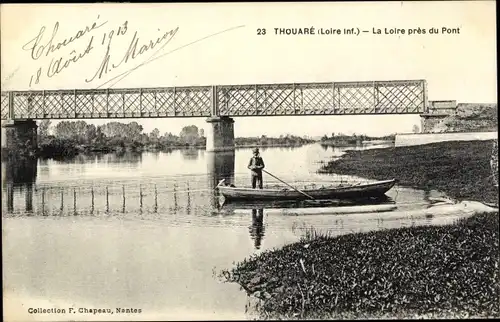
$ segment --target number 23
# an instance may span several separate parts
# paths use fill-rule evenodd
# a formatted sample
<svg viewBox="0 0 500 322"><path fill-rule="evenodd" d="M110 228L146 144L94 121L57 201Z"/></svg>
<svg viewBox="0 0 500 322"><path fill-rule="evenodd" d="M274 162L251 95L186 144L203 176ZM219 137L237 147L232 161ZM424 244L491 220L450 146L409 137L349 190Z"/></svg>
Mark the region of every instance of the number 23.
<svg viewBox="0 0 500 322"><path fill-rule="evenodd" d="M257 35L265 35L266 33L266 29L264 28L260 29L262 28L258 28L257 31Z"/></svg>

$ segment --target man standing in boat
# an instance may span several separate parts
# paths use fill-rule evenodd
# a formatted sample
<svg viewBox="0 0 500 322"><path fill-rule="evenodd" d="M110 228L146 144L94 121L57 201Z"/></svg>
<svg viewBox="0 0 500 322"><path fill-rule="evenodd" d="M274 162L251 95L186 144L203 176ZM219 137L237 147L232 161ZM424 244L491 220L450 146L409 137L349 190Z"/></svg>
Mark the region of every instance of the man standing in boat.
<svg viewBox="0 0 500 322"><path fill-rule="evenodd" d="M254 148L253 151L253 156L250 160L248 167L251 171L251 176L252 188L255 189L258 182L258 187L263 190L263 185L262 170L265 166L262 157L260 157L259 150L258 148Z"/></svg>

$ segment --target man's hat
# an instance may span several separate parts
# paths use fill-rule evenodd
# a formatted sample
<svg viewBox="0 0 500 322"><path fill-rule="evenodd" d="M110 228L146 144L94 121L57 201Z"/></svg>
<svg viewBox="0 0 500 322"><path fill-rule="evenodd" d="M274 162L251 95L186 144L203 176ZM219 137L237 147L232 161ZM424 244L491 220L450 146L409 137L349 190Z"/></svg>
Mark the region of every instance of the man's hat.
<svg viewBox="0 0 500 322"><path fill-rule="evenodd" d="M259 151L259 149L258 148L254 148L253 151L253 153L258 153Z"/></svg>

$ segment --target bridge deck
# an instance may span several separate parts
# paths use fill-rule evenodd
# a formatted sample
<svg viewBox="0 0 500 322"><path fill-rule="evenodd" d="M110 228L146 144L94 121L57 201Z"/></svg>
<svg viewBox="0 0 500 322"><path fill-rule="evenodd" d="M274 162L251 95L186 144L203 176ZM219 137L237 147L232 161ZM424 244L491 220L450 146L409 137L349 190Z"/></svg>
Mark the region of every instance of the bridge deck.
<svg viewBox="0 0 500 322"><path fill-rule="evenodd" d="M204 86L155 88L75 90L14 91L1 93L1 119L84 119L107 118L154 118L177 117L242 116L303 115L383 114L422 114L428 112L427 86L425 80L400 80L392 81L308 83L268 84Z"/></svg>

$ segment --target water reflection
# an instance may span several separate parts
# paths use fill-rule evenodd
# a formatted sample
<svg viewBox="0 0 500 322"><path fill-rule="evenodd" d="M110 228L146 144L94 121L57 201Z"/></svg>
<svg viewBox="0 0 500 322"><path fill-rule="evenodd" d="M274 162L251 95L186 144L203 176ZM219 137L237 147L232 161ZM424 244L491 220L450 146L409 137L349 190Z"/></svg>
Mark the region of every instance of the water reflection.
<svg viewBox="0 0 500 322"><path fill-rule="evenodd" d="M259 209L254 208L253 210L252 208L252 223L250 227L249 228L250 235L252 240L254 241L254 245L255 249L260 249L262 240L264 236L265 231L263 223L263 217L264 217L263 213L264 209L262 208L257 208Z"/></svg>
<svg viewBox="0 0 500 322"><path fill-rule="evenodd" d="M287 200L253 201L228 201L222 200L219 212L225 216L234 217L243 216L251 216L251 224L249 228L250 237L254 244L254 248L258 250L263 246L262 242L265 235L264 214L278 214L284 217L289 216L307 216L316 215L333 214L339 211L343 206L345 210L350 207L357 207L362 212L364 207L374 210L379 206L378 211L382 207L387 210L395 208L395 201L387 195L381 196L349 199L315 200ZM339 225L343 225L342 219Z"/></svg>
<svg viewBox="0 0 500 322"><path fill-rule="evenodd" d="M242 209L275 209L298 208L338 207L349 206L387 205L396 203L391 196L383 195L381 196L366 197L343 199L315 200L276 200L262 201L256 200L240 201L238 200L224 201L222 210L230 213Z"/></svg>
<svg viewBox="0 0 500 322"><path fill-rule="evenodd" d="M234 184L235 166L235 151L228 151L226 152L206 152L205 155L207 160L208 186L209 190L211 191L210 196L210 205L213 210L220 208L220 197L216 188L220 181L223 180L228 184Z"/></svg>
<svg viewBox="0 0 500 322"><path fill-rule="evenodd" d="M121 164L125 163L131 165L139 165L142 161L142 153L138 152L121 152L117 153L113 153L101 155L100 154L96 154L88 156L94 160L99 162L103 161L106 163L117 163ZM85 162L85 158L87 157L82 155L81 161Z"/></svg>
<svg viewBox="0 0 500 322"><path fill-rule="evenodd" d="M199 149L193 148L189 148L187 149L183 149L181 150L181 154L183 158L183 160L189 161L192 160L197 160L199 156Z"/></svg>
<svg viewBox="0 0 500 322"><path fill-rule="evenodd" d="M279 150L286 151L291 151L299 149L303 147L304 146L298 145L296 146L267 146L259 147L259 150L262 152ZM242 149L248 149L248 147L242 147Z"/></svg>
<svg viewBox="0 0 500 322"><path fill-rule="evenodd" d="M93 152L82 154L78 154L74 156L57 159L57 162L63 164L83 164L94 163L117 164L124 164L137 165L142 162L142 153L138 152L128 151L119 151L121 152L110 153L102 154L104 153ZM54 160L44 158L40 158L40 165L46 165L50 164L54 162Z"/></svg>
<svg viewBox="0 0 500 322"><path fill-rule="evenodd" d="M34 183L36 182L37 172L37 158L22 158L20 159L16 158L14 159L9 159L2 163L2 178L2 189L6 195L6 201L7 211L12 212L14 209L14 195L24 193L24 208L26 212L31 212L33 209L33 195Z"/></svg>
<svg viewBox="0 0 500 322"><path fill-rule="evenodd" d="M6 184L11 184L15 186L18 186L30 183L32 184L36 181L37 173L37 158L30 158L24 159L9 159L2 163L5 168L5 173L3 183Z"/></svg>

